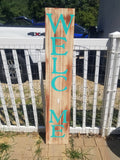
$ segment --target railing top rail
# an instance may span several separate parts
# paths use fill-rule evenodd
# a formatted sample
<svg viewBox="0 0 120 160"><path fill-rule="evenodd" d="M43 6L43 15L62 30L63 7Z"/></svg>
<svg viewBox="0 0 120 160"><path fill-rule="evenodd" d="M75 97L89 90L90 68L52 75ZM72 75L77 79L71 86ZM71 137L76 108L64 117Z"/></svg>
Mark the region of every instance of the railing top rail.
<svg viewBox="0 0 120 160"><path fill-rule="evenodd" d="M10 37L12 38L8 37L0 37L0 49L45 49L45 38L43 37L28 37L30 38L26 37ZM108 39L97 38L93 39L95 38L85 38L85 39L83 38L79 39L81 38L77 38L75 39L74 40L74 50L107 50Z"/></svg>
<svg viewBox="0 0 120 160"><path fill-rule="evenodd" d="M12 38L8 37L0 37L0 49L42 49L46 48L44 46L45 42L44 44L44 37L39 38L31 37L32 38L24 37L25 38L17 37L10 37Z"/></svg>
<svg viewBox="0 0 120 160"><path fill-rule="evenodd" d="M74 40L74 50L107 50L108 40L109 39L105 39L101 38L102 39L98 38L93 39L95 38L77 39L79 38L75 39Z"/></svg>

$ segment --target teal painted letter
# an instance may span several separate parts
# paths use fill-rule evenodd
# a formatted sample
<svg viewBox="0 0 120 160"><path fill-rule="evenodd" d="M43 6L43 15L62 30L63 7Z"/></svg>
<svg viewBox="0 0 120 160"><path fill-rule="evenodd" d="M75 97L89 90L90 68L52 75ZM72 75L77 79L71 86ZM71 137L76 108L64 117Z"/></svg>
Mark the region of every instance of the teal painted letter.
<svg viewBox="0 0 120 160"><path fill-rule="evenodd" d="M67 110L64 110L58 119L58 117L57 117L54 111L55 110L50 110L51 114L50 112L50 119L49 123L53 123L52 116L53 115L57 123L59 122L62 116L63 116L63 122L61 123L67 123L66 118L66 116Z"/></svg>
<svg viewBox="0 0 120 160"><path fill-rule="evenodd" d="M51 82L51 84L52 88L56 91L60 91L58 92L67 90L67 89L66 85L65 88L61 90L57 89L55 85L55 83L56 79L61 77L65 79L66 82L67 78L68 77L62 76L57 76L53 78Z"/></svg>
<svg viewBox="0 0 120 160"><path fill-rule="evenodd" d="M56 137L55 132L61 132L62 134L62 129L58 130L55 130L55 127L58 126L64 128L64 126L62 125L51 125L52 127L52 136L50 137L55 138L61 138L59 137L63 138L65 135L65 134L61 136L57 136Z"/></svg>
<svg viewBox="0 0 120 160"><path fill-rule="evenodd" d="M51 23L52 29L54 33L55 34L58 26L61 20L65 33L66 35L68 31L71 24L72 20L74 16L75 15L70 15L71 17L70 21L68 25L69 26L67 26L63 17L63 14L61 14L56 25L56 27L54 24L51 16L53 15L50 13L45 14L48 16L50 23Z"/></svg>
<svg viewBox="0 0 120 160"><path fill-rule="evenodd" d="M56 45L56 41L54 40L59 39L61 39L65 41L66 43L67 41L66 37L51 37L52 41L52 51L51 55L61 55L65 55L69 52L67 50L65 53L61 53L61 54L60 53L56 53L56 47L63 47L61 48L65 49L65 44L60 45Z"/></svg>
<svg viewBox="0 0 120 160"><path fill-rule="evenodd" d="M66 74L68 70L67 69L63 72L57 72L56 69L56 65L57 57L53 57L52 60L53 58L53 70L52 74Z"/></svg>

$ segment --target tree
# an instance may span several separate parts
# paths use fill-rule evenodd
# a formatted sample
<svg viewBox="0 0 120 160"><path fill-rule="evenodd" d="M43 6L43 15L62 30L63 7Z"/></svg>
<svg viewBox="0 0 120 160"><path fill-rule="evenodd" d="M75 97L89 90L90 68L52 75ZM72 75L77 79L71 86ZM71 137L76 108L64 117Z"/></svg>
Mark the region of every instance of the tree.
<svg viewBox="0 0 120 160"><path fill-rule="evenodd" d="M10 23L12 22L14 17L21 16L25 16L29 18L33 19L37 21L45 21L45 7L49 7L66 8L75 8L75 22L82 26L88 28L91 26L96 26L97 24L98 10L99 4L99 0L18 0L20 1L14 0L0 0L0 23Z"/></svg>
<svg viewBox="0 0 120 160"><path fill-rule="evenodd" d="M37 20L38 21L44 21L45 19L45 7L51 7L68 8L75 8L76 17L75 19L76 23L85 27L88 28L91 26L96 26L97 24L98 10L99 4L99 0L41 0L29 0L29 3L28 3L30 10L30 17Z"/></svg>
<svg viewBox="0 0 120 160"><path fill-rule="evenodd" d="M37 21L45 21L45 12L44 14L45 10L45 0L40 1L42 0L29 0L28 6L29 10L29 16L33 19Z"/></svg>
<svg viewBox="0 0 120 160"><path fill-rule="evenodd" d="M18 16L25 15L23 16L27 16L29 15L28 10L28 0L24 1L24 0L15 1L17 0L1 0L0 3L0 22L3 23L11 23L12 20L13 22L13 18Z"/></svg>
<svg viewBox="0 0 120 160"><path fill-rule="evenodd" d="M30 10L30 15L32 18L37 20L38 21L44 21L45 19L45 7L50 7L65 8L77 8L79 5L79 0L41 0L43 1L39 0L29 0L29 3L28 3Z"/></svg>
<svg viewBox="0 0 120 160"><path fill-rule="evenodd" d="M96 26L97 24L98 13L99 5L99 0L81 0L80 3L80 8L79 8L77 13L76 16L76 22L81 25L87 28L91 27L92 26Z"/></svg>

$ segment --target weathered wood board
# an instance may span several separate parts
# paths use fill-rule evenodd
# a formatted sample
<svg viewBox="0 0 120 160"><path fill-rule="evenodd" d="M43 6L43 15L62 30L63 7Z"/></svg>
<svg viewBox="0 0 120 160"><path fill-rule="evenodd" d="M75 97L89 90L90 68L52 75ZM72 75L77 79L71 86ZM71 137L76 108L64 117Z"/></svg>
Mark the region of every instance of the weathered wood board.
<svg viewBox="0 0 120 160"><path fill-rule="evenodd" d="M45 41L46 57L46 143L49 144L66 144L68 143L69 133L70 115L71 99L71 95L72 73L72 62L73 44L74 28L75 10L73 9L64 8L66 9L60 8L46 8L45 11L45 29L46 29L45 33L46 37Z"/></svg>

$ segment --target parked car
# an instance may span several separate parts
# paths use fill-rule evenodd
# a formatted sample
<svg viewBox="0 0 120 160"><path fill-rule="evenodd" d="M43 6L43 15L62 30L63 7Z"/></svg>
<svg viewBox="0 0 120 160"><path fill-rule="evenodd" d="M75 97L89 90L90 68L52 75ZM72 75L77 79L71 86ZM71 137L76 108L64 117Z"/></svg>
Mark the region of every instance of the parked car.
<svg viewBox="0 0 120 160"><path fill-rule="evenodd" d="M41 27L45 28L45 22L35 22L34 20L28 19L28 18L24 16L19 16L21 17L17 17L14 19L18 21L22 21L21 23L21 25L23 21L25 24L26 21L26 24L30 26L30 25L34 27ZM77 24L75 24L74 29L74 38L88 38L88 31L84 28L81 26ZM34 35L32 32L31 35ZM45 33L42 33L43 36Z"/></svg>
<svg viewBox="0 0 120 160"><path fill-rule="evenodd" d="M3 37L28 37L43 38L45 37L45 22L36 22L23 16L21 16L13 19L13 22L0 25L0 36ZM17 82L17 76L16 74L14 62L11 50L7 49L9 50L4 51L6 52L7 61L12 82L15 83ZM23 81L26 81L27 77L26 75L25 62L24 51L22 50L17 50L19 62L20 64L20 69ZM32 66L33 78L36 76L37 71L37 67L35 67L37 63L38 59L37 57L39 53L37 50L30 50L30 57ZM74 38L88 38L88 33L86 29L82 27L77 24L75 24ZM2 65L2 61L0 59L0 68L2 68L2 72L0 75L0 79L5 79L5 74L4 69ZM41 61L43 57L43 61L41 62L44 62L45 56L41 56Z"/></svg>

